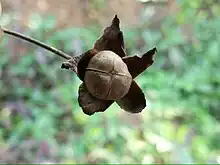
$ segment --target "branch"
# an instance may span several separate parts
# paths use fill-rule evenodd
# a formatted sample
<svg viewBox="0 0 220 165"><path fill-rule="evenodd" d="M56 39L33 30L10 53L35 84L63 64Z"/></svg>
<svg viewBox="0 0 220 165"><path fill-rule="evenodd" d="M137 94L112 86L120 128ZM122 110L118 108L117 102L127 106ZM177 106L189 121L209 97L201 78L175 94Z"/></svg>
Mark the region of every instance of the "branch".
<svg viewBox="0 0 220 165"><path fill-rule="evenodd" d="M141 3L148 6L152 5L150 6L154 6L159 5L157 6L162 5L160 6L167 5L168 4L168 0L158 1L153 0L149 0L145 2L143 2Z"/></svg>
<svg viewBox="0 0 220 165"><path fill-rule="evenodd" d="M30 43L34 44L43 48L49 51L54 53L59 56L68 60L72 58L71 56L51 46L49 46L37 40L27 36L23 34L21 34L17 32L9 30L8 29L2 28L2 29L4 32L5 33L18 38L26 41Z"/></svg>

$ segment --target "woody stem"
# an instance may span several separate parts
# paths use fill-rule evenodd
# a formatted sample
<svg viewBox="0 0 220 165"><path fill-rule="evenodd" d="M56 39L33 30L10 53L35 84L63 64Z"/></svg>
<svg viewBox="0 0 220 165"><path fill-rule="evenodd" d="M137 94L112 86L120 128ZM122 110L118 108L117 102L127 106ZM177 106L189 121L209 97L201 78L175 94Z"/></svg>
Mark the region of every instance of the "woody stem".
<svg viewBox="0 0 220 165"><path fill-rule="evenodd" d="M55 48L51 46L47 45L46 44L42 42L32 38L20 33L13 31L3 28L2 29L4 32L5 33L9 35L13 36L26 41L41 47L49 51L54 53L59 56L68 60L72 58L71 56L63 52L62 51Z"/></svg>

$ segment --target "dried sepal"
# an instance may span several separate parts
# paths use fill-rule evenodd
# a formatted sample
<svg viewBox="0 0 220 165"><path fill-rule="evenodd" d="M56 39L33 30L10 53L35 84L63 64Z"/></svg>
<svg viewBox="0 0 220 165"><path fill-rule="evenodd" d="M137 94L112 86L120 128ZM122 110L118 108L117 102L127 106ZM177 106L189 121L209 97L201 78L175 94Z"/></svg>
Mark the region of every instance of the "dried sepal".
<svg viewBox="0 0 220 165"><path fill-rule="evenodd" d="M77 74L79 78L83 81L84 81L85 73L85 72L90 60L91 60L91 58L95 56L98 52L97 50L93 49L91 50L90 50L83 54L83 55L77 65Z"/></svg>
<svg viewBox="0 0 220 165"><path fill-rule="evenodd" d="M135 81L133 81L130 88L129 92L121 99L116 101L116 102L120 107L122 109L128 112L133 113L138 113L142 111L146 106L146 103L145 96L142 90Z"/></svg>
<svg viewBox="0 0 220 165"><path fill-rule="evenodd" d="M91 95L88 91L84 83L82 83L79 88L78 95L79 93L78 100L79 104L85 114L89 115L93 115L96 112L104 112L113 102L114 101L102 100L98 99Z"/></svg>
<svg viewBox="0 0 220 165"><path fill-rule="evenodd" d="M120 56L121 57L125 57L126 55L124 45L123 33L121 32L119 24L120 24L120 20L118 18L116 14L114 18L112 21L111 25L104 29L104 32L102 36L98 39L94 45L94 49L98 50L99 51L105 50L109 50L114 52Z"/></svg>
<svg viewBox="0 0 220 165"><path fill-rule="evenodd" d="M82 77L83 77L82 73L85 69L88 64L89 60L91 59L93 55L94 55L99 51L97 51L93 49L92 49L90 50L89 50L82 54L78 56L75 56L68 60L62 63L61 67L62 69L66 69L69 70L69 69L76 73L81 80L83 80Z"/></svg>
<svg viewBox="0 0 220 165"><path fill-rule="evenodd" d="M123 59L123 60L127 65L129 71L132 76L133 80L135 78L144 71L150 66L154 63L153 57L157 50L158 49L154 48L150 50L141 56L142 57L136 56L130 56L121 58Z"/></svg>

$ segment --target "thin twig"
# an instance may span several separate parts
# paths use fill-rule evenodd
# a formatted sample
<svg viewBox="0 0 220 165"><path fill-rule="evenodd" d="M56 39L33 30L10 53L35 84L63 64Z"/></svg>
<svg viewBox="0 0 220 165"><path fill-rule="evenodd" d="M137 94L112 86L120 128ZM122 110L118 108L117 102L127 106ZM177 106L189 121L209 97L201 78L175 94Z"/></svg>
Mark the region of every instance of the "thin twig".
<svg viewBox="0 0 220 165"><path fill-rule="evenodd" d="M1 29L5 32L4 33L11 35L20 39L22 39L28 42L32 43L45 49L54 53L59 56L64 58L68 60L72 58L71 56L63 52L62 51L55 48L51 46L49 46L40 41L37 40L32 38L20 33L13 31L3 28Z"/></svg>
<svg viewBox="0 0 220 165"><path fill-rule="evenodd" d="M143 2L141 3L148 6L152 5L153 6L166 5L169 3L168 0L160 1L148 0L150 1Z"/></svg>

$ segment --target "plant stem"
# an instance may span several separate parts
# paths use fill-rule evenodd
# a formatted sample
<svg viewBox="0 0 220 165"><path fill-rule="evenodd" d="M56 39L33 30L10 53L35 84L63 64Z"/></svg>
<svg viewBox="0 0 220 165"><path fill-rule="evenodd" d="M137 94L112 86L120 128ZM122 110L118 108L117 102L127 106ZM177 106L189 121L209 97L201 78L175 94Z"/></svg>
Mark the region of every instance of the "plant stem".
<svg viewBox="0 0 220 165"><path fill-rule="evenodd" d="M5 33L18 38L21 39L25 40L26 41L41 47L56 54L57 55L64 58L68 60L72 58L71 56L63 52L62 51L55 48L51 46L49 46L42 42L32 38L20 33L13 31L3 28L2 29L4 32Z"/></svg>

